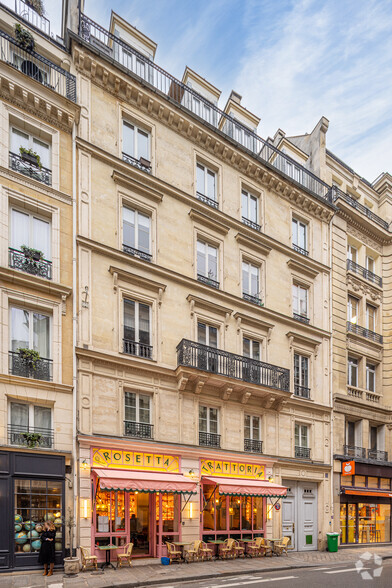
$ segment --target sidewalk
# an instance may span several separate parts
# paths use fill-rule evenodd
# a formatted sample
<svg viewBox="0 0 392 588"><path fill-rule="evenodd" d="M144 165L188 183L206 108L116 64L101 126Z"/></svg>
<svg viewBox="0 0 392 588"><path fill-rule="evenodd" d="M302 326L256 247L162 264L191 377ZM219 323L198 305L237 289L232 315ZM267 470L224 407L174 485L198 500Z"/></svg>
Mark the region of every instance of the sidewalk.
<svg viewBox="0 0 392 588"><path fill-rule="evenodd" d="M357 561L364 552L370 551L386 559L392 558L392 546L373 546L360 548L343 549L336 553L322 552L311 552L291 553L287 556L249 559L251 558L224 561L202 562L187 564L175 564L168 566L162 566L159 560L135 560L132 568L124 568L117 570L106 570L102 572L88 572L80 573L76 578L64 578L63 572L57 572L50 578L43 577L41 572L0 574L0 588L107 588L111 587L126 588L147 587L155 585L161 586L167 583L181 582L250 573L260 573L267 570L274 571L326 565L334 563L352 563Z"/></svg>

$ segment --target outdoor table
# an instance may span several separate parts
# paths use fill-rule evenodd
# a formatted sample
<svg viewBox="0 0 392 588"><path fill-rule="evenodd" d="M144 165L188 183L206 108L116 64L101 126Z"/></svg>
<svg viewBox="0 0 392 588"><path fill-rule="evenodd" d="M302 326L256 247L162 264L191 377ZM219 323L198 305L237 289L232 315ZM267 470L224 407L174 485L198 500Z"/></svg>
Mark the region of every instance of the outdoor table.
<svg viewBox="0 0 392 588"><path fill-rule="evenodd" d="M254 543L255 539L245 538L247 539L239 539L238 541L241 543L245 543L245 556L248 556L249 558L249 553L246 548L247 548L247 546L246 544L250 543Z"/></svg>
<svg viewBox="0 0 392 588"><path fill-rule="evenodd" d="M178 542L173 542L173 543L176 547L180 547L181 549L181 557L184 561L185 560L184 555L184 547L189 545L193 542L192 541L182 542L176 541Z"/></svg>
<svg viewBox="0 0 392 588"><path fill-rule="evenodd" d="M224 540L211 540L213 541L208 541L207 544L211 544L216 546L215 548L216 550L214 555L215 559L220 559L219 546L219 545L224 544Z"/></svg>
<svg viewBox="0 0 392 588"><path fill-rule="evenodd" d="M279 555L275 552L275 542L280 542L282 538L280 536L279 538L275 538L267 539L268 540L272 543L272 551L275 555Z"/></svg>
<svg viewBox="0 0 392 588"><path fill-rule="evenodd" d="M96 548L102 551L106 551L106 559L101 566L101 568L103 571L105 567L112 567L115 571L115 566L111 563L110 558L110 551L115 550L119 549L118 548L117 546L110 544L112 545L98 546Z"/></svg>

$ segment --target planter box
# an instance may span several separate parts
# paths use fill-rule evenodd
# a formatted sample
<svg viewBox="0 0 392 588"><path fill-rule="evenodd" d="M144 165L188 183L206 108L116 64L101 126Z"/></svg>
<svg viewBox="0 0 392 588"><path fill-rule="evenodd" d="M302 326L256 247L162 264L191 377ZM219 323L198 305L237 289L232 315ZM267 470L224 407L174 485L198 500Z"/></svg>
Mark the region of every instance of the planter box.
<svg viewBox="0 0 392 588"><path fill-rule="evenodd" d="M38 160L36 156L28 153L21 153L21 158L22 160L27 162L34 166L39 167L38 164Z"/></svg>

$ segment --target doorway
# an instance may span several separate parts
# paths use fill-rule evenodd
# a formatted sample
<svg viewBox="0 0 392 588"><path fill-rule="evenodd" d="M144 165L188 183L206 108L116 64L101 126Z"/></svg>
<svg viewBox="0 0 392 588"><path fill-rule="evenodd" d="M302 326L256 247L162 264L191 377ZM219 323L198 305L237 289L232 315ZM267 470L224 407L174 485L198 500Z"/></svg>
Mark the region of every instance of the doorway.
<svg viewBox="0 0 392 588"><path fill-rule="evenodd" d="M282 527L283 535L290 537L290 549L297 551L317 550L318 527L317 518L317 484L313 483L288 480L283 480L282 484L287 487L287 495L282 501Z"/></svg>

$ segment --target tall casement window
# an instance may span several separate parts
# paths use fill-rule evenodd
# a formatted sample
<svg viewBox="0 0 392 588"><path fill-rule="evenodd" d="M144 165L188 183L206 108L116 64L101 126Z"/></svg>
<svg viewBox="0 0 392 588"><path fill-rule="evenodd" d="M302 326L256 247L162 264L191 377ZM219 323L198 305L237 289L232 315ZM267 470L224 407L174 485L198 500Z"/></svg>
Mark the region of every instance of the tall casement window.
<svg viewBox="0 0 392 588"><path fill-rule="evenodd" d="M348 299L348 314L347 318L348 322L352 323L353 324L358 324L358 322L359 300L353 296L349 296Z"/></svg>
<svg viewBox="0 0 392 588"><path fill-rule="evenodd" d="M370 256L366 256L366 269L370 272L374 274L375 272L375 259Z"/></svg>
<svg viewBox="0 0 392 588"><path fill-rule="evenodd" d="M128 299L124 299L124 326L123 351L128 354L135 355L148 359L152 359L151 330L151 308L149 305Z"/></svg>
<svg viewBox="0 0 392 588"><path fill-rule="evenodd" d="M149 216L131 208L123 206L123 250L127 253L141 258L146 261L151 261L151 220Z"/></svg>
<svg viewBox="0 0 392 588"><path fill-rule="evenodd" d="M366 328L371 331L375 332L376 330L376 309L374 306L367 304L366 307Z"/></svg>
<svg viewBox="0 0 392 588"><path fill-rule="evenodd" d="M198 239L197 244L197 279L202 282L215 288L219 288L218 273L218 249L204 241Z"/></svg>
<svg viewBox="0 0 392 588"><path fill-rule="evenodd" d="M257 360L260 360L261 352L260 354L261 349L261 346L259 342L246 337L243 337L243 353L244 357L246 357Z"/></svg>
<svg viewBox="0 0 392 588"><path fill-rule="evenodd" d="M244 451L258 453L262 453L261 428L261 419L257 416L244 414Z"/></svg>
<svg viewBox="0 0 392 588"><path fill-rule="evenodd" d="M201 405L199 407L199 445L215 447L220 447L219 422L219 409Z"/></svg>
<svg viewBox="0 0 392 588"><path fill-rule="evenodd" d="M243 298L248 301L258 305L262 305L260 294L260 268L248 262L244 261L242 263L242 282Z"/></svg>
<svg viewBox="0 0 392 588"><path fill-rule="evenodd" d="M247 191L242 189L241 197L242 222L247 225L252 227L259 231L262 229L258 223L258 198Z"/></svg>
<svg viewBox="0 0 392 588"><path fill-rule="evenodd" d="M300 253L304 255L308 255L307 224L293 217L292 222L292 241L293 249Z"/></svg>
<svg viewBox="0 0 392 588"><path fill-rule="evenodd" d="M125 406L125 419L124 426L125 430L124 434L128 436L151 439L153 437L152 433L151 414L151 397L145 394L133 392L125 392L124 396Z"/></svg>
<svg viewBox="0 0 392 588"><path fill-rule="evenodd" d="M354 263L357 263L357 248L350 244L348 244L347 251L347 259Z"/></svg>
<svg viewBox="0 0 392 588"><path fill-rule="evenodd" d="M11 220L10 225L10 234L9 263L10 267L16 269L44 278L51 279L52 275L51 250L51 224L49 220L29 212L11 208L10 213Z"/></svg>
<svg viewBox="0 0 392 588"><path fill-rule="evenodd" d="M376 367L374 364L368 363L366 365L366 390L370 391L371 392L375 392L376 390Z"/></svg>
<svg viewBox="0 0 392 588"><path fill-rule="evenodd" d="M24 377L30 377L35 379L48 380L52 380L51 340L50 327L50 316L30 310L16 307L11 307L10 314L10 373Z"/></svg>
<svg viewBox="0 0 392 588"><path fill-rule="evenodd" d="M293 315L295 319L300 320L307 323L309 322L308 311L308 288L302 286L297 284L293 284L292 288L293 304Z"/></svg>
<svg viewBox="0 0 392 588"><path fill-rule="evenodd" d="M352 448L356 446L356 423L352 421L347 421L346 424L346 443L348 447Z"/></svg>
<svg viewBox="0 0 392 588"><path fill-rule="evenodd" d="M218 357L215 351L208 349L209 348L217 349L218 345L218 329L215 327L198 321L197 330L198 343L205 347L199 347L198 349L197 362L199 369L216 372L218 367Z"/></svg>
<svg viewBox="0 0 392 588"><path fill-rule="evenodd" d="M358 361L356 358L348 357L348 376L347 380L348 386L357 387L358 387Z"/></svg>
<svg viewBox="0 0 392 588"><path fill-rule="evenodd" d="M217 197L217 178L216 173L201 163L197 163L196 168L196 173L197 195L198 199L215 208L219 207L218 206Z"/></svg>
<svg viewBox="0 0 392 588"><path fill-rule="evenodd" d="M123 121L123 141L122 154L123 160L145 171L151 171L151 167L150 163L151 159L150 150L150 134L145 130L127 121Z"/></svg>
<svg viewBox="0 0 392 588"><path fill-rule="evenodd" d="M10 131L10 168L32 178L48 185L52 185L51 158L51 151L49 143L42 140L30 133L11 126ZM31 151L34 155L26 152Z"/></svg>
<svg viewBox="0 0 392 588"><path fill-rule="evenodd" d="M309 357L296 353L294 355L294 395L304 398L309 398L310 394L309 379Z"/></svg>
<svg viewBox="0 0 392 588"><path fill-rule="evenodd" d="M53 443L52 416L51 409L47 407L25 403L11 402L9 406L9 443L13 445L26 445L26 439L24 433L35 433L40 437L37 437L37 445L41 447L52 447Z"/></svg>
<svg viewBox="0 0 392 588"><path fill-rule="evenodd" d="M261 345L259 341L253 340L247 337L243 337L243 356L250 359L256 361L243 361L242 366L242 379L249 382L256 383L260 383L262 374L261 367L259 363L261 356Z"/></svg>
<svg viewBox="0 0 392 588"><path fill-rule="evenodd" d="M295 423L295 457L302 458L310 458L309 437L309 427L306 425Z"/></svg>
<svg viewBox="0 0 392 588"><path fill-rule="evenodd" d="M218 329L215 327L198 321L198 342L202 344L210 347L217 348L218 346Z"/></svg>

